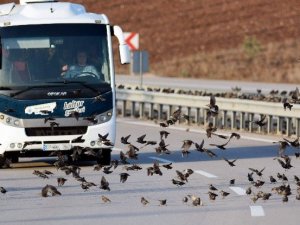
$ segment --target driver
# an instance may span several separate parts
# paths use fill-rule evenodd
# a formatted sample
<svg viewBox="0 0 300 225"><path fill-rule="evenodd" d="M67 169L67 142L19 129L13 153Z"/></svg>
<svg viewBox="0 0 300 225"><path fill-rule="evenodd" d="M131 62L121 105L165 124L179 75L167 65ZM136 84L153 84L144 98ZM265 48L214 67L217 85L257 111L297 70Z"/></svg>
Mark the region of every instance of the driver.
<svg viewBox="0 0 300 225"><path fill-rule="evenodd" d="M98 80L100 77L100 76L95 66L87 64L87 53L83 50L81 50L77 52L77 64L75 65L71 65L69 69L67 65L63 67L63 70L67 72L64 75L65 78L75 78L79 77L92 76L97 78Z"/></svg>

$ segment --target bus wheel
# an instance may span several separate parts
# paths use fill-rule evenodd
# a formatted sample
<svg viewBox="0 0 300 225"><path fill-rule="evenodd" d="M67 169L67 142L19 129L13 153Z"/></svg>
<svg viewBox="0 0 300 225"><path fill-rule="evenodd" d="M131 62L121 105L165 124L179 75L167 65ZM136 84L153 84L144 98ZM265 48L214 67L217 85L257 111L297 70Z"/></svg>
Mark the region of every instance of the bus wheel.
<svg viewBox="0 0 300 225"><path fill-rule="evenodd" d="M105 165L110 165L111 161L111 151L113 150L109 149L101 149L98 151L101 151L101 155L100 153L99 156L96 160L98 164Z"/></svg>

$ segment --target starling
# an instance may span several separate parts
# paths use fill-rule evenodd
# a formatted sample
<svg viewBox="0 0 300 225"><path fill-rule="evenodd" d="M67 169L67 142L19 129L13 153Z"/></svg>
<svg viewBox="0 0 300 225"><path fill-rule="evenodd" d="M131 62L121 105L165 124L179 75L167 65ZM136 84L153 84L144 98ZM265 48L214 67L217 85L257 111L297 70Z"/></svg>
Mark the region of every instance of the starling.
<svg viewBox="0 0 300 225"><path fill-rule="evenodd" d="M278 181L272 176L268 177L270 178L270 182L272 183L276 183Z"/></svg>
<svg viewBox="0 0 300 225"><path fill-rule="evenodd" d="M0 187L0 190L2 194L4 194L8 191L3 187Z"/></svg>
<svg viewBox="0 0 300 225"><path fill-rule="evenodd" d="M110 191L109 183L105 178L103 175L100 182L100 189L106 190Z"/></svg>
<svg viewBox="0 0 300 225"><path fill-rule="evenodd" d="M209 190L213 191L217 191L218 189L211 184L209 186Z"/></svg>
<svg viewBox="0 0 300 225"><path fill-rule="evenodd" d="M121 137L121 143L124 144L131 144L128 142L128 138L129 139L131 135L129 135L125 137Z"/></svg>
<svg viewBox="0 0 300 225"><path fill-rule="evenodd" d="M102 194L101 198L104 204L105 203L110 203L111 201L109 198L103 195Z"/></svg>
<svg viewBox="0 0 300 225"><path fill-rule="evenodd" d="M229 182L230 185L234 185L235 183L235 179L231 179Z"/></svg>
<svg viewBox="0 0 300 225"><path fill-rule="evenodd" d="M64 184L64 183L68 180L62 177L58 177L57 180L58 186L63 186Z"/></svg>
<svg viewBox="0 0 300 225"><path fill-rule="evenodd" d="M160 205L159 203L160 206L164 206L165 205L166 207L167 200L165 199L161 199L163 200L159 200Z"/></svg>
<svg viewBox="0 0 300 225"><path fill-rule="evenodd" d="M226 192L222 190L220 192L222 197L224 198L230 194L229 192Z"/></svg>
<svg viewBox="0 0 300 225"><path fill-rule="evenodd" d="M251 187L248 187L246 190L246 194L249 195L252 193Z"/></svg>
<svg viewBox="0 0 300 225"><path fill-rule="evenodd" d="M139 144L144 144L147 142L143 139L146 137L146 134L143 135L139 137L138 137L136 142L141 143Z"/></svg>
<svg viewBox="0 0 300 225"><path fill-rule="evenodd" d="M237 166L233 163L236 162L237 159L233 160L234 161L229 161L227 158L223 157L223 158L231 167L235 166Z"/></svg>
<svg viewBox="0 0 300 225"><path fill-rule="evenodd" d="M61 194L57 189L57 188L51 185L49 185L47 184L44 188L43 186L41 193L42 197L46 197L50 196L61 195Z"/></svg>
<svg viewBox="0 0 300 225"><path fill-rule="evenodd" d="M127 173L121 173L120 176L120 181L121 183L125 183L128 177L129 176L131 176Z"/></svg>
<svg viewBox="0 0 300 225"><path fill-rule="evenodd" d="M144 206L150 203L149 202L149 201L143 197L141 197L141 202Z"/></svg>

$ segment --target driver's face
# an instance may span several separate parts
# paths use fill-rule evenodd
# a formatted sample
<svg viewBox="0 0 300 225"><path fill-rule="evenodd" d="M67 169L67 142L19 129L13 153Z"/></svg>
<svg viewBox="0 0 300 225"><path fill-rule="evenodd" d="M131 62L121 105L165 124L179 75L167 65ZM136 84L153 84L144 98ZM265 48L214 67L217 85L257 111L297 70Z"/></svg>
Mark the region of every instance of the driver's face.
<svg viewBox="0 0 300 225"><path fill-rule="evenodd" d="M86 65L87 60L87 56L85 52L79 52L77 55L78 64L82 66L85 65Z"/></svg>

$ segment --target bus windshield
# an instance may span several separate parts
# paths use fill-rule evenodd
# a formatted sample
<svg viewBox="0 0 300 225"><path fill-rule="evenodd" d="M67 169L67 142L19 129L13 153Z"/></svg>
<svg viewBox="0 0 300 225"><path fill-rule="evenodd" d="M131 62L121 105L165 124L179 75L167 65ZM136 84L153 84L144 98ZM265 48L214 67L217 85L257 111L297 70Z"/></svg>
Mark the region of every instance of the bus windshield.
<svg viewBox="0 0 300 225"><path fill-rule="evenodd" d="M99 24L45 24L43 25L28 25L5 27L0 28L1 44L2 52L1 59L0 82L1 87L11 88L19 86L25 87L49 85L49 83L54 82L58 84L63 80L83 82L87 84L96 85L100 83L110 83L111 80L110 75L108 45L106 26Z"/></svg>

